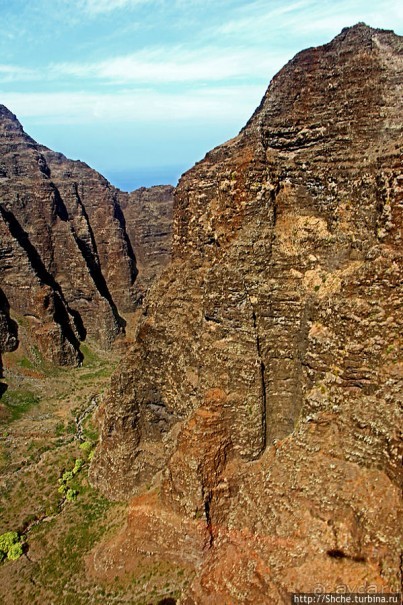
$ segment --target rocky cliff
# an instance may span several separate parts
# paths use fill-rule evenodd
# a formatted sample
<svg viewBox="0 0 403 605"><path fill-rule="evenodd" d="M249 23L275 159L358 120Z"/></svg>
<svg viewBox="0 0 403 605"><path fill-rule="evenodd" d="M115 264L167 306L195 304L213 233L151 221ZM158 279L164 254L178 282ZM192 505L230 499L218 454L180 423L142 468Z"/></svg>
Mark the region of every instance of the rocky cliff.
<svg viewBox="0 0 403 605"><path fill-rule="evenodd" d="M402 258L402 38L361 24L344 30L329 44L301 52L274 77L258 109L237 137L212 151L182 178L175 194L173 260L148 296L132 352L115 376L101 415L102 437L92 468L92 480L110 496L120 498L140 494L121 537L96 555L97 571L114 563L121 571L134 554L185 562L198 572L179 602L187 605L287 603L288 591L334 590L343 583L354 592L374 584L378 590L398 590L401 570L397 528L401 518L399 404L403 367L398 355L401 342ZM159 486L152 499L140 495L152 485Z"/></svg>
<svg viewBox="0 0 403 605"><path fill-rule="evenodd" d="M18 345L18 331L16 323L10 318L9 311L9 304L3 292L0 287L0 378L2 378L3 374L2 354L16 349ZM2 393L0 384L0 394Z"/></svg>
<svg viewBox="0 0 403 605"><path fill-rule="evenodd" d="M170 261L172 249L172 214L174 187L169 185L147 188L141 188L128 194L120 194L120 202L126 222L126 229L130 240L133 244L139 273L136 287L146 292L155 279Z"/></svg>
<svg viewBox="0 0 403 605"><path fill-rule="evenodd" d="M133 250L125 229L124 219L118 201L119 193L103 177L83 163L70 160L38 144L27 135L14 115L5 106L0 106L0 272L1 284L12 311L19 321L24 342L30 347L36 347L46 360L61 365L76 363L80 358L79 341L88 336L107 349L125 326L120 313L134 310L137 295L134 284L137 272Z"/></svg>

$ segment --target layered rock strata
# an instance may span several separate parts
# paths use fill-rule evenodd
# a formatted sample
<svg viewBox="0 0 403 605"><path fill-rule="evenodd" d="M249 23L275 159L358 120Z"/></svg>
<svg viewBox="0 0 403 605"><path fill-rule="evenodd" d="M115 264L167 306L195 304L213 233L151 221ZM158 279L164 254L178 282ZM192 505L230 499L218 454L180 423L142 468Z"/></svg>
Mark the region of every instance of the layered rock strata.
<svg viewBox="0 0 403 605"><path fill-rule="evenodd" d="M0 379L3 375L2 353L10 352L16 349L18 345L18 329L16 323L10 318L9 311L9 303L0 287ZM0 388L0 394L1 392L1 386Z"/></svg>
<svg viewBox="0 0 403 605"><path fill-rule="evenodd" d="M76 363L80 360L79 341L88 336L107 349L123 329L124 323L120 313L134 310L136 299L134 282L137 272L134 254L125 229L124 220L118 200L119 193L103 177L83 163L72 161L39 145L25 133L15 116L3 106L0 106L0 271L1 285L14 315L21 319L25 336L47 361L62 365Z"/></svg>
<svg viewBox="0 0 403 605"><path fill-rule="evenodd" d="M130 240L133 244L137 263L138 274L137 289L146 292L156 278L171 260L172 248L172 214L174 187L169 185L162 185L149 188L142 187L126 195L120 194L120 202L126 222L126 229Z"/></svg>
<svg viewBox="0 0 403 605"><path fill-rule="evenodd" d="M399 401L403 371L399 352L402 330L402 37L360 24L344 30L329 44L301 52L275 76L255 114L237 137L217 148L183 176L175 194L172 261L149 294L133 351L115 377L102 413L102 438L92 468L92 480L112 498L131 497L161 478L159 502L164 509L204 527L205 537L195 580L181 599L183 605L233 603L288 603L288 592L312 592L317 585L330 592L342 583L355 592L374 584L379 591L400 589L399 520L401 516L401 487ZM189 532L189 554L200 548Z"/></svg>

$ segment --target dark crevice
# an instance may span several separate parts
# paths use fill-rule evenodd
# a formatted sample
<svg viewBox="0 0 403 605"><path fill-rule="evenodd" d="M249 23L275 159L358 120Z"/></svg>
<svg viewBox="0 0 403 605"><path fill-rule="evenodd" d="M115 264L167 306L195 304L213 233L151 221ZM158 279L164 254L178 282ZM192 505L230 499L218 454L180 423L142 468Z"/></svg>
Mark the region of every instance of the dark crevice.
<svg viewBox="0 0 403 605"><path fill-rule="evenodd" d="M67 209L61 197L59 190L55 187L54 188L54 198L56 214L63 222L67 222L69 218Z"/></svg>
<svg viewBox="0 0 403 605"><path fill-rule="evenodd" d="M266 450L267 440L267 404L266 381L266 370L265 365L262 358L261 351L260 337L259 337L257 317L254 309L252 306L252 314L254 331L256 336L256 346L258 355L260 362L260 374L261 378L262 398L262 428L263 442L262 451Z"/></svg>
<svg viewBox="0 0 403 605"><path fill-rule="evenodd" d="M212 526L211 514L210 510L212 497L212 493L209 491L204 501L204 511L207 527L207 528L209 535L209 539L208 544L210 549L213 545L214 541L214 536Z"/></svg>
<svg viewBox="0 0 403 605"><path fill-rule="evenodd" d="M332 558L341 560L342 559L347 559L356 562L364 563L366 562L366 558L362 556L354 556L348 555L341 550L339 549L329 549L326 554L330 557Z"/></svg>
<svg viewBox="0 0 403 605"><path fill-rule="evenodd" d="M76 198L81 210L82 214L85 219L90 239L90 244L83 239L79 237L75 230L72 221L70 224L71 231L74 239L79 249L86 264L91 277L100 295L107 300L112 310L113 314L118 326L122 328L126 326L125 320L119 315L117 307L110 292L100 266L98 253L95 239L87 213L79 195L77 185L78 184L74 184L75 190Z"/></svg>
<svg viewBox="0 0 403 605"><path fill-rule="evenodd" d="M133 247L127 232L126 227L126 221L121 207L118 201L115 198L114 203L114 216L119 222L121 226L123 234L124 239L127 246L127 250L131 263L130 262L131 274L131 283L134 283L138 275L137 263Z"/></svg>
<svg viewBox="0 0 403 605"><path fill-rule="evenodd" d="M213 235L209 235L205 241L204 240L203 245L213 245L217 247L218 248L220 248L220 244L217 238Z"/></svg>
<svg viewBox="0 0 403 605"><path fill-rule="evenodd" d="M2 347L2 351L0 348L0 353L10 352L15 350L19 346L18 335L18 324L10 316L10 305L8 300L3 290L0 287L0 312L3 316L3 321L7 330L8 335L5 342L3 340ZM2 375L0 371L0 376Z"/></svg>
<svg viewBox="0 0 403 605"><path fill-rule="evenodd" d="M263 402L262 419L262 423L263 445L263 450L267 449L266 448L267 442L267 396L266 392L265 371L265 364L261 359L260 364L260 372L261 376L262 394Z"/></svg>
<svg viewBox="0 0 403 605"><path fill-rule="evenodd" d="M327 551L327 555L332 558L339 559L347 558L347 555L342 551L338 549L331 549Z"/></svg>
<svg viewBox="0 0 403 605"><path fill-rule="evenodd" d="M90 247L85 241L78 237L72 226L72 234L85 262L91 277L100 295L107 300L112 310L115 320L120 327L124 328L126 324L125 320L119 315L117 307L109 291L107 284L100 267L97 263Z"/></svg>
<svg viewBox="0 0 403 605"><path fill-rule="evenodd" d="M50 169L46 162L46 160L42 154L39 154L38 161L38 165L39 169L45 176L50 177ZM34 149L36 146L35 144Z"/></svg>
<svg viewBox="0 0 403 605"><path fill-rule="evenodd" d="M79 342L71 325L71 316L74 320L78 317L78 312L71 313L60 286L46 268L38 252L32 243L30 242L29 237L12 212L7 210L0 204L0 214L7 225L12 236L16 240L26 253L29 261L36 275L42 283L50 287L54 293L54 321L60 325L62 332L65 337L79 354ZM81 320L74 324L80 339L85 339L85 330Z"/></svg>
<svg viewBox="0 0 403 605"><path fill-rule="evenodd" d="M60 287L52 276L47 270L36 249L30 241L29 237L12 212L7 210L0 204L0 212L4 221L7 225L12 236L17 241L27 254L30 263L40 281L49 286L54 290L60 290Z"/></svg>
<svg viewBox="0 0 403 605"><path fill-rule="evenodd" d="M58 292L54 292L54 312L53 317L56 323L57 323L61 326L62 332L68 341L72 344L74 348L79 354L79 361L83 361L83 357L81 353L79 348L80 344L71 326L70 317L65 305Z"/></svg>
<svg viewBox="0 0 403 605"><path fill-rule="evenodd" d="M273 228L276 224L277 220L278 209L277 204L277 197L280 191L281 187L281 182L282 181L278 180L276 187L270 191L270 199L272 203L273 215Z"/></svg>
<svg viewBox="0 0 403 605"><path fill-rule="evenodd" d="M69 315L71 315L73 319L75 328L76 328L78 335L78 336L81 341L85 340L87 333L86 329L83 322L82 318L80 314L77 310L73 309L70 307L64 302L64 304L67 308Z"/></svg>
<svg viewBox="0 0 403 605"><path fill-rule="evenodd" d="M209 322L215 322L213 323L221 324L222 322L221 320L213 316L208 314L204 314L204 319Z"/></svg>
<svg viewBox="0 0 403 605"><path fill-rule="evenodd" d="M74 190L77 202L80 208L83 217L84 217L90 238L91 245L89 247L97 262L99 265L99 257L95 238L90 222L86 209L81 199L80 195L78 191L78 187L77 183L74 183Z"/></svg>

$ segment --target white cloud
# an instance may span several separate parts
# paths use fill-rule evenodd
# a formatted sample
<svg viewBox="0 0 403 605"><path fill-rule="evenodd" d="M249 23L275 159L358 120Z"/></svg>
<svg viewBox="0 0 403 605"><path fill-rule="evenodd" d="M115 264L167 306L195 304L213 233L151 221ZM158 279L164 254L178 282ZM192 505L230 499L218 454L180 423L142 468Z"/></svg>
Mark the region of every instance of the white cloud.
<svg viewBox="0 0 403 605"><path fill-rule="evenodd" d="M274 25L278 26L277 21L287 15L288 20L288 15L308 8L314 4L316 4L315 0L301 0L290 3L283 3L275 8L270 9L268 3L259 0L255 2L248 3L247 7L243 7L237 11L238 16L217 28L217 33L231 35L247 35L253 37L258 32L265 31L266 35L272 29ZM287 19L281 24L287 25Z"/></svg>
<svg viewBox="0 0 403 605"><path fill-rule="evenodd" d="M289 57L281 53L267 53L247 48L242 49L211 47L206 49L189 51L181 47L155 48L94 63L61 63L50 66L50 73L54 77L65 76L73 76L83 79L94 79L120 83L158 84L200 82L215 82L238 78L262 79L267 81L268 75L273 75L284 63Z"/></svg>
<svg viewBox="0 0 403 605"><path fill-rule="evenodd" d="M0 64L0 83L12 82L17 81L29 81L38 79L38 74L34 70L14 65Z"/></svg>
<svg viewBox="0 0 403 605"><path fill-rule="evenodd" d="M264 92L264 87L256 86L236 86L222 88L194 89L186 93L161 93L154 90L145 90L108 94L68 93L6 93L1 95L1 102L17 115L22 122L28 118L36 123L57 124L81 124L109 122L156 122L196 120L203 123L217 121L230 122L234 120L242 124L248 119L258 104Z"/></svg>
<svg viewBox="0 0 403 605"><path fill-rule="evenodd" d="M81 7L87 12L92 15L98 15L104 13L110 13L116 10L126 8L131 8L139 5L146 4L154 0L81 0Z"/></svg>
<svg viewBox="0 0 403 605"><path fill-rule="evenodd" d="M205 8L207 4L211 4L216 3L216 0L76 0L80 8L91 15L96 16L105 13L110 13L117 10L134 8L146 4L154 4L160 7L164 6L167 8L178 8L181 10L191 9L197 7L201 7Z"/></svg>
<svg viewBox="0 0 403 605"><path fill-rule="evenodd" d="M256 0L239 7L235 11L232 19L215 29L211 35L220 35L227 39L236 36L237 40L249 41L253 44L276 40L290 45L290 36L299 44L302 38L309 36L314 44L316 39L320 44L336 35L343 28L362 21L373 27L389 28L398 30L403 28L403 5L401 0L381 0L372 3L365 0L339 0L335 2L312 0L295 0L291 2L267 2L267 0Z"/></svg>

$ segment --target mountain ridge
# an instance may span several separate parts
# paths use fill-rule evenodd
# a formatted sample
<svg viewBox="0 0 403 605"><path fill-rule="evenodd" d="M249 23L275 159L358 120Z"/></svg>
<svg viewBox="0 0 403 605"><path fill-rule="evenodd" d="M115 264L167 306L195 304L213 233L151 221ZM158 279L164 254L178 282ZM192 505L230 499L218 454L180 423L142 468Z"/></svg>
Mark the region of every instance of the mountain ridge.
<svg viewBox="0 0 403 605"><path fill-rule="evenodd" d="M41 356L48 362L58 365L78 364L82 358L78 344L88 336L104 348L109 348L117 337L124 333L125 320L121 314L134 313L151 279L138 290L136 283L138 275L134 247L140 255L142 250L135 241L131 242L126 230L126 221L121 206L129 194L117 190L100 174L81 161L74 161L37 143L25 133L16 116L4 106L0 106L0 191L1 233L0 268L1 284L13 312L19 319L21 336L20 341L29 351L37 347ZM141 220L141 209L133 220ZM159 271L157 258L153 276ZM153 199L152 192L149 196L152 207Z"/></svg>

